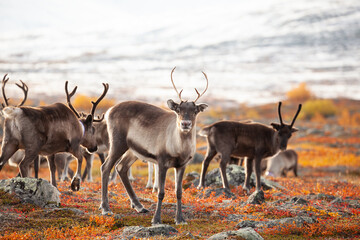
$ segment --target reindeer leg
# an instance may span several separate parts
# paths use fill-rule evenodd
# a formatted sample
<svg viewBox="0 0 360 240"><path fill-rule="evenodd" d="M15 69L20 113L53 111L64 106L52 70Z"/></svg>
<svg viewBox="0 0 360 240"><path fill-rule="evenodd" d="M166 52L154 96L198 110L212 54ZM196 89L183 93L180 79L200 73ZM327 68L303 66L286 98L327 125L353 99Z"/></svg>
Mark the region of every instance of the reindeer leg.
<svg viewBox="0 0 360 240"><path fill-rule="evenodd" d="M83 180L81 181L85 181L85 179L88 174L88 169L89 159L91 155L91 154L86 151L83 151L83 157L85 158L86 162L86 166L85 168L81 179Z"/></svg>
<svg viewBox="0 0 360 240"><path fill-rule="evenodd" d="M72 191L78 191L80 190L81 178L81 172L82 160L83 156L81 151L79 147L73 154L77 160L77 169L76 173L73 178L71 182L71 187Z"/></svg>
<svg viewBox="0 0 360 240"><path fill-rule="evenodd" d="M148 162L148 179L147 183L146 188L153 188L154 184L153 186L153 172L154 170L153 163L148 161L147 164Z"/></svg>
<svg viewBox="0 0 360 240"><path fill-rule="evenodd" d="M159 187L159 168L158 164L152 163L154 164L152 164L155 171L154 182L152 193L153 191L153 193L158 191Z"/></svg>
<svg viewBox="0 0 360 240"><path fill-rule="evenodd" d="M128 171L128 176L130 181L135 181L135 179L132 173L132 171L131 166Z"/></svg>
<svg viewBox="0 0 360 240"><path fill-rule="evenodd" d="M112 213L109 206L108 197L108 189L109 177L111 170L120 157L127 151L128 147L126 146L122 146L121 143L123 141L114 141L113 144L115 145L110 146L110 149L109 154L107 158L101 167L101 182L102 200L100 205L99 210L102 210L102 215L111 215Z"/></svg>
<svg viewBox="0 0 360 240"><path fill-rule="evenodd" d="M135 210L139 213L144 213L148 212L148 210L144 208L144 207L139 201L133 189L128 176L128 171L131 166L137 159L130 151L127 151L123 156L120 161L116 166L116 170L119 175L124 186L130 199L131 203L131 207L136 209Z"/></svg>
<svg viewBox="0 0 360 240"><path fill-rule="evenodd" d="M261 174L261 162L262 158L260 157L255 157L255 169L256 185L256 190L257 192L261 190L261 178L260 180Z"/></svg>
<svg viewBox="0 0 360 240"><path fill-rule="evenodd" d="M88 157L90 158L86 158L86 166L85 171L87 171L87 181L89 182L93 182L92 173L92 168L94 156L94 154L92 154Z"/></svg>
<svg viewBox="0 0 360 240"><path fill-rule="evenodd" d="M246 157L245 160L245 179L243 187L243 189L248 195L250 192L250 179L252 171L253 165L253 158L250 158Z"/></svg>
<svg viewBox="0 0 360 240"><path fill-rule="evenodd" d="M19 149L17 143L4 140L2 145L2 149L0 159L0 172L2 168L13 154Z"/></svg>
<svg viewBox="0 0 360 240"><path fill-rule="evenodd" d="M186 222L183 217L182 212L182 184L183 176L185 171L185 167L180 167L182 168L176 168L175 171L175 190L177 199L177 203L176 214L175 223L178 225L182 224L186 224Z"/></svg>
<svg viewBox="0 0 360 240"><path fill-rule="evenodd" d="M40 156L37 156L39 157L34 160L34 174L35 178L38 178L39 166Z"/></svg>
<svg viewBox="0 0 360 240"><path fill-rule="evenodd" d="M214 157L217 153L216 149L209 144L205 158L202 164L202 169L201 171L199 184L197 188L200 189L205 187L205 178L206 172L208 168L209 164Z"/></svg>
<svg viewBox="0 0 360 240"><path fill-rule="evenodd" d="M163 161L158 161L159 169L159 182L158 197L158 201L156 210L152 220L152 224L161 224L161 208L162 202L164 198L165 194L164 187L165 189L165 183L166 175L168 168L161 162Z"/></svg>
<svg viewBox="0 0 360 240"><path fill-rule="evenodd" d="M220 171L223 184L223 188L228 189L230 189L229 186L226 174L226 168L230 159L230 154L226 153L222 153L221 155L222 155L220 163Z"/></svg>
<svg viewBox="0 0 360 240"><path fill-rule="evenodd" d="M50 171L50 175L51 183L53 186L57 187L55 176L55 172L57 169L56 165L55 164L55 155L53 154L47 157L47 158L49 166ZM60 170L60 166L58 169L58 171ZM59 172L57 173L59 174Z"/></svg>
<svg viewBox="0 0 360 240"><path fill-rule="evenodd" d="M38 149L33 149L35 150L29 149L31 150L27 149L25 151L25 156L23 160L19 163L19 168L21 176L22 177L28 177L30 168L30 164L37 158L38 158Z"/></svg>

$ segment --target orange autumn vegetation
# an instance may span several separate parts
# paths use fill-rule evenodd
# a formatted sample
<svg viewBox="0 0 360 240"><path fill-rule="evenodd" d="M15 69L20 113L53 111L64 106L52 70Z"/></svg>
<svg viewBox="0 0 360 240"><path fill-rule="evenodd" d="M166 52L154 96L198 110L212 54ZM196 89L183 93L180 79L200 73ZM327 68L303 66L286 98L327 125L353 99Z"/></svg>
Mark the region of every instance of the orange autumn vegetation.
<svg viewBox="0 0 360 240"><path fill-rule="evenodd" d="M313 96L313 94L307 86L305 82L301 83L296 87L292 89L286 93L287 99L292 102L304 102L312 98Z"/></svg>
<svg viewBox="0 0 360 240"><path fill-rule="evenodd" d="M75 98L72 103L75 108L80 111L90 111L90 110L92 107L91 101L96 101L98 97L89 97L85 95L78 94ZM115 105L115 103L116 103L114 99L109 99L105 97L99 104L96 109L100 111L100 112L104 112L109 108Z"/></svg>

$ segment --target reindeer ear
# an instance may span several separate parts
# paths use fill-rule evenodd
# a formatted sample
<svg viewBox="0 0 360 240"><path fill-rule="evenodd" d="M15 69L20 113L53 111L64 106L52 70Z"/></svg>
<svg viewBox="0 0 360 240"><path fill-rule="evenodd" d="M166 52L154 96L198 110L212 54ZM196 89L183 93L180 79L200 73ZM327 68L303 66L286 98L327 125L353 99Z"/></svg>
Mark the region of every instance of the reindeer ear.
<svg viewBox="0 0 360 240"><path fill-rule="evenodd" d="M196 105L196 106L198 112L203 112L208 106L209 105L205 104L201 103L203 104Z"/></svg>
<svg viewBox="0 0 360 240"><path fill-rule="evenodd" d="M169 108L174 111L177 112L178 112L178 110L179 104L175 103L172 99L169 99L167 102Z"/></svg>
<svg viewBox="0 0 360 240"><path fill-rule="evenodd" d="M292 127L291 130L292 133L299 131L300 130L294 127Z"/></svg>
<svg viewBox="0 0 360 240"><path fill-rule="evenodd" d="M277 123L271 123L271 125L275 130L279 130L281 127L281 125Z"/></svg>

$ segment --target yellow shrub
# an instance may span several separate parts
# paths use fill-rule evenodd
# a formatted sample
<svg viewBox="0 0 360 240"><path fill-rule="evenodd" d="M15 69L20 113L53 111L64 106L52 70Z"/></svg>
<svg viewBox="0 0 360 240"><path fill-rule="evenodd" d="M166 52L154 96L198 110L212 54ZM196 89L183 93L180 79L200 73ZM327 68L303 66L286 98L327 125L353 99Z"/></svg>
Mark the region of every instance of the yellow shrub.
<svg viewBox="0 0 360 240"><path fill-rule="evenodd" d="M291 89L293 90L288 91L286 95L287 95L288 100L292 101L293 102L304 102L308 100L313 96L312 92L308 89L306 83L300 83L298 87Z"/></svg>
<svg viewBox="0 0 360 240"><path fill-rule="evenodd" d="M313 118L317 113L323 115L321 116L327 117L334 116L336 113L336 107L332 101L330 100L324 100L318 99L316 100L309 100L304 104L302 109L302 113L305 118Z"/></svg>

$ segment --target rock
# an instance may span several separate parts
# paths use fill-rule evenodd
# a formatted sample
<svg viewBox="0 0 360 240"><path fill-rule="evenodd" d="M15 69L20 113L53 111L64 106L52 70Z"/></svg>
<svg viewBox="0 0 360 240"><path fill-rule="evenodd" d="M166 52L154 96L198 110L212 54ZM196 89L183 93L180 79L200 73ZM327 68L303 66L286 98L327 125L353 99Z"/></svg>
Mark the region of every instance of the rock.
<svg viewBox="0 0 360 240"><path fill-rule="evenodd" d="M247 220L239 222L236 227L240 228L244 228L248 227L262 229L267 228L280 227L294 224L298 227L303 227L304 224L311 224L316 222L316 220L310 217L304 217L296 216L298 217L284 218L280 219L263 221L259 221Z"/></svg>
<svg viewBox="0 0 360 240"><path fill-rule="evenodd" d="M333 200L337 197L334 196L321 193L320 193L316 195L310 195L311 197L311 199L322 200Z"/></svg>
<svg viewBox="0 0 360 240"><path fill-rule="evenodd" d="M161 235L162 236L170 237L171 236L175 236L178 232L176 229L169 225L163 224L159 224L149 227L137 226L125 227L122 234L122 238L120 239L125 239L144 238L148 238Z"/></svg>
<svg viewBox="0 0 360 240"><path fill-rule="evenodd" d="M346 202L340 198L336 198L329 203L334 204L340 204Z"/></svg>
<svg viewBox="0 0 360 240"><path fill-rule="evenodd" d="M214 195L214 197L218 197L223 195L227 198L235 198L235 196L229 189L221 188L213 189L208 188L205 192L205 196L206 198L210 197L212 193L216 193Z"/></svg>
<svg viewBox="0 0 360 240"><path fill-rule="evenodd" d="M290 202L297 205L307 205L308 203L308 201L304 200L306 199L295 197L294 197L290 199Z"/></svg>
<svg viewBox="0 0 360 240"><path fill-rule="evenodd" d="M245 228L247 227L256 228L256 225L257 221L251 220L245 220L241 222L236 225L237 228Z"/></svg>
<svg viewBox="0 0 360 240"><path fill-rule="evenodd" d="M236 237L239 237L248 240L259 240L263 239L254 229L249 227L250 228L246 228L240 229L236 231L229 231L216 234L207 239L210 240L215 240L232 239L236 239Z"/></svg>
<svg viewBox="0 0 360 240"><path fill-rule="evenodd" d="M60 193L57 188L50 184L47 180L41 179L16 177L11 179L0 180L0 189L2 189L6 192L11 193L15 193L18 198L23 202L34 204L41 207L56 207L60 206Z"/></svg>
<svg viewBox="0 0 360 240"><path fill-rule="evenodd" d="M226 172L229 184L234 186L238 186L243 185L245 178L245 172L243 167L235 165L228 165L226 169ZM205 186L222 186L222 181L219 168L213 170L206 174L205 179ZM261 185L264 190L272 189L275 188L284 189L282 186L275 182L266 179L261 177ZM250 185L251 187L255 187L255 174L252 174L250 181ZM198 184L198 179L197 179L193 181L196 186L198 185L195 182L196 180Z"/></svg>
<svg viewBox="0 0 360 240"><path fill-rule="evenodd" d="M260 191L256 191L252 194L249 197L246 203L249 204L260 204L264 202L265 202L264 192L261 189Z"/></svg>

